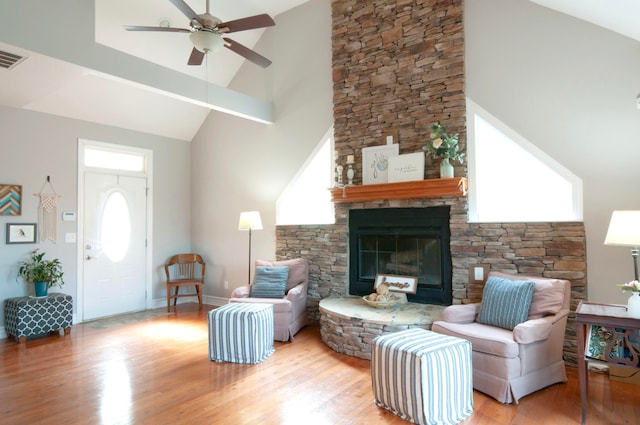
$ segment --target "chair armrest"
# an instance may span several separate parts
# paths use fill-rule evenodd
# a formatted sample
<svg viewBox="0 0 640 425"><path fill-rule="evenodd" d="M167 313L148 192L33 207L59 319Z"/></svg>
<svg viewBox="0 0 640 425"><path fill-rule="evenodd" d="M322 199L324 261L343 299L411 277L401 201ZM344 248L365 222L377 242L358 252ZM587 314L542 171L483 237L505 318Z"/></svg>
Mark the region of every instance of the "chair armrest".
<svg viewBox="0 0 640 425"><path fill-rule="evenodd" d="M568 315L569 310L563 309L555 315L547 316L543 318L529 320L519 324L513 329L514 340L521 344L528 344L534 342L548 339L551 335L554 324Z"/></svg>
<svg viewBox="0 0 640 425"><path fill-rule="evenodd" d="M248 298L250 295L250 289L249 285L242 285L244 286L237 287L232 293L230 298Z"/></svg>
<svg viewBox="0 0 640 425"><path fill-rule="evenodd" d="M473 323L479 311L480 307L480 303L474 303L472 304L452 305L447 307L443 310L441 320L446 322L453 323Z"/></svg>
<svg viewBox="0 0 640 425"><path fill-rule="evenodd" d="M285 294L285 299L292 301L299 299L305 298L306 296L306 283L301 283L296 286L290 289L286 295Z"/></svg>

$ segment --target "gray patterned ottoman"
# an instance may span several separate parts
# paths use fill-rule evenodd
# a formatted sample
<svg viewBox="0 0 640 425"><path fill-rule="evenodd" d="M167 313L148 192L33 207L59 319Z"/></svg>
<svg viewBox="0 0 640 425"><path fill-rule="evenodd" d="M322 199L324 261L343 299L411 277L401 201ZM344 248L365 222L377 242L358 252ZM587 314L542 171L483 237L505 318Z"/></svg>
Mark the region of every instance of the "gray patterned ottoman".
<svg viewBox="0 0 640 425"><path fill-rule="evenodd" d="M46 333L63 329L65 334L69 334L71 330L72 320L73 301L70 295L59 293L51 293L45 297L37 298L30 296L6 299L4 307L5 317L5 329L8 336L13 336L17 342L21 343L25 342L27 337Z"/></svg>
<svg viewBox="0 0 640 425"><path fill-rule="evenodd" d="M376 337L372 342L371 366L374 400L375 404L390 411L408 421L422 425L455 425L473 413L473 404L471 342L462 339L415 328Z"/></svg>
<svg viewBox="0 0 640 425"><path fill-rule="evenodd" d="M214 361L256 364L264 360L274 352L274 338L273 305L261 303L231 303L210 311L208 315L209 341L209 358Z"/></svg>

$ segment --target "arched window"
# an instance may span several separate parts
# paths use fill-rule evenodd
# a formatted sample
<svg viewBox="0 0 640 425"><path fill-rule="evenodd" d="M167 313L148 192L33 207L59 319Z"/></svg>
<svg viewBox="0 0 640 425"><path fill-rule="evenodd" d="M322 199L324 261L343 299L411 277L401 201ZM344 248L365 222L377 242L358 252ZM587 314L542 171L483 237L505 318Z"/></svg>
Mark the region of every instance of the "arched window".
<svg viewBox="0 0 640 425"><path fill-rule="evenodd" d="M335 216L329 190L333 181L332 159L333 145L333 132L331 128L320 142L294 178L278 199L276 206L276 221L277 225L310 224L331 224L335 222Z"/></svg>
<svg viewBox="0 0 640 425"><path fill-rule="evenodd" d="M468 119L467 133L468 139L467 145L469 162L469 222L505 222L582 221L582 180L534 145L523 138L473 102L467 99Z"/></svg>

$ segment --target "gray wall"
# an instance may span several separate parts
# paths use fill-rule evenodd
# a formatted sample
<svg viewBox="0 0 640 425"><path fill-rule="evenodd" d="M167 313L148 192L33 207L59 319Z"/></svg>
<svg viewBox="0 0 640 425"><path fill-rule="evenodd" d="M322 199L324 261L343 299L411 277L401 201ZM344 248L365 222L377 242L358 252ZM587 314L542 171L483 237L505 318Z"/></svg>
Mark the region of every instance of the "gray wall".
<svg viewBox="0 0 640 425"><path fill-rule="evenodd" d="M275 208L276 200L332 124L331 37L331 16L330 3L325 0L313 0L275 17L276 27L267 31L255 49L273 61L273 65L265 70L249 63L244 64L229 88L275 103L276 124L259 124L213 111L192 142L193 248L208 257L207 273L211 273L212 284L205 287L205 294L227 298L233 288L248 281L248 233L237 230L240 211L260 210L264 229L253 233L253 258L275 259ZM224 288L224 280L229 282L228 290Z"/></svg>
<svg viewBox="0 0 640 425"><path fill-rule="evenodd" d="M191 214L190 175L190 143L61 117L0 106L0 127L2 131L0 142L0 158L4 159L0 172L0 184L22 184L23 195L22 216L0 217L1 236L0 245L0 304L6 298L27 295L27 287L16 281L17 263L25 258L35 247L47 252L46 258L60 258L65 274L65 284L60 291L72 295L74 299L74 313L77 306L77 277L76 243L64 243L64 233L77 231L78 222L63 222L60 217L63 211L77 211L77 144L79 138L151 149L154 157L153 232L153 298L162 301L166 291L161 266L170 255L177 251L190 249L190 218ZM20 245L6 245L4 241L5 223L37 223L38 198L32 195L40 191L48 175L59 195L57 223L58 237L57 243L49 242ZM4 313L0 310L0 328L4 326Z"/></svg>
<svg viewBox="0 0 640 425"><path fill-rule="evenodd" d="M638 192L640 148L640 113L634 101L640 92L640 43L602 28L536 5L526 0L466 0L465 5L466 83L467 96L584 180L584 219L587 237L588 299L595 301L625 303L628 296L617 289L614 284L633 280L632 260L628 248L603 245L611 213L615 209L640 209L640 196Z"/></svg>

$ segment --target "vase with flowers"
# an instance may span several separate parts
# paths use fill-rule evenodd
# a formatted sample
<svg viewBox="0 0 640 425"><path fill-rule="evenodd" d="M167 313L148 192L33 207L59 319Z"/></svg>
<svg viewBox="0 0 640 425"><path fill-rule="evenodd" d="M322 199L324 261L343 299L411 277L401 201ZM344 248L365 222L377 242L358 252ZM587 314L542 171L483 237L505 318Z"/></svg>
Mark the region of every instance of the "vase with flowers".
<svg viewBox="0 0 640 425"><path fill-rule="evenodd" d="M627 314L631 317L636 318L640 318L640 283L637 279L623 284L619 284L616 286L624 291L631 291L631 296L628 300L627 305Z"/></svg>
<svg viewBox="0 0 640 425"><path fill-rule="evenodd" d="M464 159L464 153L460 152L458 141L458 133L450 134L446 133L446 126L439 123L436 123L431 126L430 140L422 149L436 159L441 158L440 173L440 178L450 178L454 177L454 170L451 161L454 160L462 163Z"/></svg>

